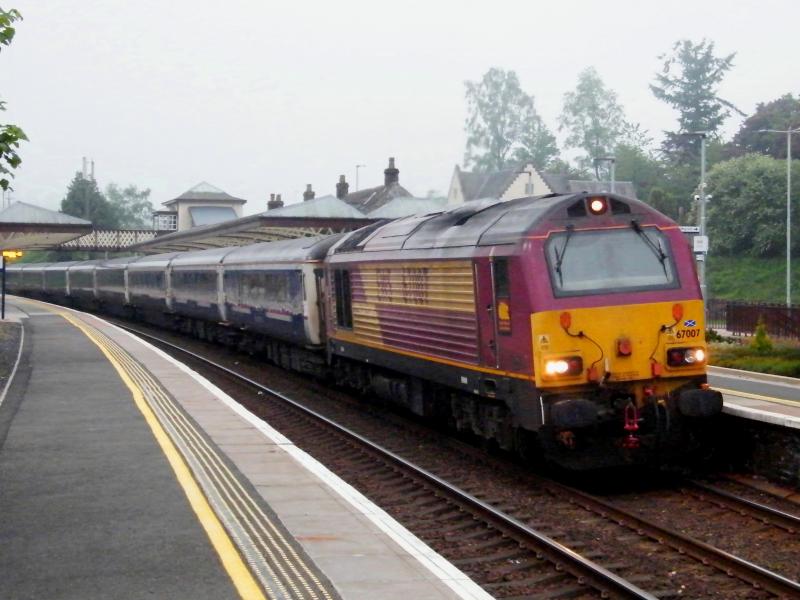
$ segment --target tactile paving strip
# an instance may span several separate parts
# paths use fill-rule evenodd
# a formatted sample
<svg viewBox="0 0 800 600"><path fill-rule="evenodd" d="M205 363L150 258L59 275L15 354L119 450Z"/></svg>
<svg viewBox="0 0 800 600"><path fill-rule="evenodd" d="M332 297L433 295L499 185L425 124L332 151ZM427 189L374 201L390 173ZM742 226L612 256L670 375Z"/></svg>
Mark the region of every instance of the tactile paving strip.
<svg viewBox="0 0 800 600"><path fill-rule="evenodd" d="M87 333L119 363L134 383L140 388L145 399L182 454L211 505L258 580L270 598L285 600L305 599L316 600L333 600L339 597L331 585L316 569L300 547L285 529L254 496L232 471L220 453L158 381L137 361L121 347L102 332L64 312L57 311L66 319Z"/></svg>

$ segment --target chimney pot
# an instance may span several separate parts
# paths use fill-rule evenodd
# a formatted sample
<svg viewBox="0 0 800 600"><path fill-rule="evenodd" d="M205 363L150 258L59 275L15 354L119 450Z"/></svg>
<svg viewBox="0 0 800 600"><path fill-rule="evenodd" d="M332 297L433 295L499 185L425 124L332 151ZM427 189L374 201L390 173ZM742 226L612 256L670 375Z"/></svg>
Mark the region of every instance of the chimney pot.
<svg viewBox="0 0 800 600"><path fill-rule="evenodd" d="M278 194L276 199L276 194L272 193L270 195L270 199L268 202L268 210L272 210L283 207L283 204L280 194Z"/></svg>
<svg viewBox="0 0 800 600"><path fill-rule="evenodd" d="M389 161L389 166L384 170L385 180L385 187L395 183L399 183L399 170L395 166L395 158L390 156Z"/></svg>
<svg viewBox="0 0 800 600"><path fill-rule="evenodd" d="M339 181L336 185L336 197L339 199L344 199L348 195L349 187L349 183L347 183L345 179L345 175L340 175Z"/></svg>
<svg viewBox="0 0 800 600"><path fill-rule="evenodd" d="M303 200L306 201L311 200L315 197L315 193L313 189L312 188L312 184L307 184L305 192L303 194Z"/></svg>

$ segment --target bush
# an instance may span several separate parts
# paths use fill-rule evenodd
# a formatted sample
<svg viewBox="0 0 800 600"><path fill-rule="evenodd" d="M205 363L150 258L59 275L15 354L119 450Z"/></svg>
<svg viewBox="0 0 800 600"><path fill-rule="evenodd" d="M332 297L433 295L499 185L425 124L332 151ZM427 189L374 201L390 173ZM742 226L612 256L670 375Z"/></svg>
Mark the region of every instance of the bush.
<svg viewBox="0 0 800 600"><path fill-rule="evenodd" d="M760 317L758 321L754 336L750 344L751 348L758 354L765 354L770 353L773 349L773 344L766 330L766 326L762 317Z"/></svg>

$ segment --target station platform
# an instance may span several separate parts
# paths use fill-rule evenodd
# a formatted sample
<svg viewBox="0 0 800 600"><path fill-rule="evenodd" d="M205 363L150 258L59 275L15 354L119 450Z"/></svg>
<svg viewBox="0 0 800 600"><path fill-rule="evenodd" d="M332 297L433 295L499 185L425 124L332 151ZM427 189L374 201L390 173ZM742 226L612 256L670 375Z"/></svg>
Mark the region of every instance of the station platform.
<svg viewBox="0 0 800 600"><path fill-rule="evenodd" d="M795 378L717 367L709 367L709 382L712 387L723 393L723 412L735 416L794 429L800 429L800 380Z"/></svg>
<svg viewBox="0 0 800 600"><path fill-rule="evenodd" d="M96 316L21 298L10 298L6 316L23 324L23 341L14 375L0 399L0 596L5 599L49 598L292 599L489 599L490 595L374 504L197 373L157 349Z"/></svg>

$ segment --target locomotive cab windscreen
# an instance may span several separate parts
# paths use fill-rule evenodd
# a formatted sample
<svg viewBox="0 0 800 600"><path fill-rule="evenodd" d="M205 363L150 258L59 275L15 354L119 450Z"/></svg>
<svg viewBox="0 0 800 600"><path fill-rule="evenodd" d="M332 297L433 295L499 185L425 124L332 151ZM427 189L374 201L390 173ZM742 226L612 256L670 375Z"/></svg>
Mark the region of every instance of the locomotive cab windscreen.
<svg viewBox="0 0 800 600"><path fill-rule="evenodd" d="M570 228L563 232L552 234L546 244L546 253L553 290L557 297L564 296L666 289L678 287L679 283L668 239L655 227L641 227L633 221L629 228L619 229L577 230Z"/></svg>

